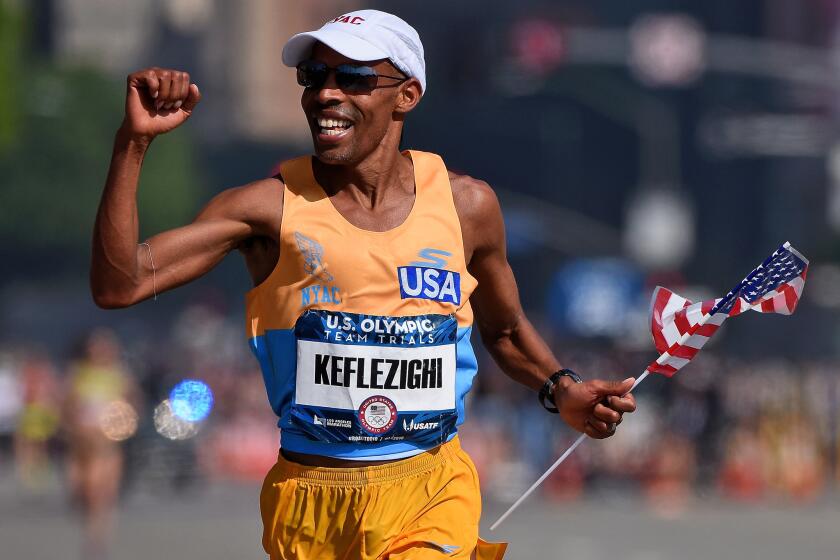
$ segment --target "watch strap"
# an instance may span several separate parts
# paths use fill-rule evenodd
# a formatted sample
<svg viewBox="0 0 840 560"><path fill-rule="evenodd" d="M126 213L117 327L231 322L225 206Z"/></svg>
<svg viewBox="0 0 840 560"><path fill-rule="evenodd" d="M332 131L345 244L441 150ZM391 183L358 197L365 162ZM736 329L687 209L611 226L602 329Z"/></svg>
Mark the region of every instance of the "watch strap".
<svg viewBox="0 0 840 560"><path fill-rule="evenodd" d="M581 377L571 369L563 368L550 376L539 391L539 403L548 411L555 414L559 413L559 409L557 409L551 401L550 396L554 387L559 381L561 377L567 376L574 380L575 383L582 383Z"/></svg>

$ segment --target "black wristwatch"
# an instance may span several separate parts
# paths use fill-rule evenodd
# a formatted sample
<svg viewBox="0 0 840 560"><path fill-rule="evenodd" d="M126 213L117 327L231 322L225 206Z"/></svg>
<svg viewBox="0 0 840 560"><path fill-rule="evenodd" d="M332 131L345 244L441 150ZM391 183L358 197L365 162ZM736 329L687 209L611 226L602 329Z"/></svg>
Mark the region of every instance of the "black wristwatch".
<svg viewBox="0 0 840 560"><path fill-rule="evenodd" d="M549 404L551 400L550 398L553 387L557 384L561 377L567 376L574 380L577 383L582 383L581 377L576 373L570 369L564 368L551 375L546 381L539 392L539 401L545 409L552 413L559 413L559 410L552 404L554 403Z"/></svg>

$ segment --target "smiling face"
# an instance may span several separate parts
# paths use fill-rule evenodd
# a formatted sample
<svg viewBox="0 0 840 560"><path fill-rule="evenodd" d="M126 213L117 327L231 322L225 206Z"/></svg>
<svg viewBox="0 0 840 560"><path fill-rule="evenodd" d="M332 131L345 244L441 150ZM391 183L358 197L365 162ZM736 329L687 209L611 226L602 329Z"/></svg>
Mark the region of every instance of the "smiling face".
<svg viewBox="0 0 840 560"><path fill-rule="evenodd" d="M353 164L364 160L378 148L392 144L398 147L404 114L411 110L420 99L419 82L413 78L403 82L385 78L379 78L379 86L368 92L347 92L337 87L334 72L330 72L326 81L321 89L305 88L301 98L301 104L306 116L312 134L315 153L318 159L324 164ZM371 66L381 76L399 76L399 72L386 60L360 63L347 58L321 43L315 43L310 59L333 68L343 64Z"/></svg>

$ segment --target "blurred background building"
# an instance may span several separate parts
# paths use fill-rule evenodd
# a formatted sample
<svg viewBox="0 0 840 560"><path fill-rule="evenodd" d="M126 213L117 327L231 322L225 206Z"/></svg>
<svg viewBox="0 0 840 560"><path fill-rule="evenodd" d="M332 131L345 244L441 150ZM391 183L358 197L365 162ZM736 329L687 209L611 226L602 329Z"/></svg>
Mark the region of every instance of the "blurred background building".
<svg viewBox="0 0 840 560"><path fill-rule="evenodd" d="M188 70L205 97L188 125L154 141L139 189L142 236L184 223L217 191L269 175L279 161L311 150L293 73L279 62L286 38L354 8L375 7L395 12L417 28L426 48L429 91L407 123L404 146L440 153L452 169L486 180L496 189L505 210L509 254L528 314L564 362L585 375L621 378L638 373L654 354L646 319L649 296L658 283L694 299L719 296L786 239L811 258L808 284L796 317L745 317L728 325L695 362L673 380L653 379L638 390L639 409L609 443L586 445L549 479L542 493L553 509L569 504L586 519L602 520L596 506L606 496L624 496L650 516L671 519L742 506L747 513L773 510L837 512L840 441L840 133L840 4L837 0L729 2L619 1L419 2L156 0L0 0L0 347L0 505L0 533L24 512L70 520L63 502L72 454L67 416L89 332L109 328L119 349L111 368L129 374L137 386L115 396L102 431L125 455L121 495L162 511L173 495L197 503L213 488L240 481L250 494L276 457L276 426L244 334L242 295L250 286L245 269L235 254L197 283L127 310L104 312L93 306L87 287L90 233L116 129L121 121L125 75L150 64ZM489 507L517 497L575 436L539 408L533 395L506 378L483 352L462 435L479 468ZM203 382L214 397L206 418L179 421L172 389L186 378ZM639 558L672 558L667 547ZM822 533L808 543L831 542L832 535ZM606 558L587 548L578 558ZM18 557L35 557L24 541ZM240 514L256 524L256 508Z"/></svg>

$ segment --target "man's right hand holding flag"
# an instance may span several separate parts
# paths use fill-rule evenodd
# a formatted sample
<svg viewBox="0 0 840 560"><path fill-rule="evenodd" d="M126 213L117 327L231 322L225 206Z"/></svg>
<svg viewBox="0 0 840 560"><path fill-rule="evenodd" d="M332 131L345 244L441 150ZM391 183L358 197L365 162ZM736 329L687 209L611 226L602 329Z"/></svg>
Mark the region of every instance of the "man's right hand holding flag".
<svg viewBox="0 0 840 560"><path fill-rule="evenodd" d="M621 423L622 413L635 411L636 405L634 396L628 393L636 380L632 377L621 381L609 381L597 380L575 383L569 380L563 385L557 385L553 395L555 404L563 420L574 429L596 439L603 439L612 435L617 425Z"/></svg>
<svg viewBox="0 0 840 560"><path fill-rule="evenodd" d="M634 390L651 372L671 377L693 358L728 317L736 316L748 310L789 315L794 312L802 293L809 263L803 255L786 242L728 293L723 298L694 303L660 286L654 291L651 308L651 330L659 357L649 364L637 380L626 379L627 391ZM566 420L574 427L580 426L581 416L585 416L585 433L593 437L608 437L612 432L603 433L605 418L613 417L607 407L597 405L590 416L575 407L565 413L560 405L564 403L561 397L558 407ZM552 465L491 527L492 531L533 492L584 440L583 434ZM579 393L588 390L582 382L568 388ZM623 399L633 398L628 393ZM608 404L620 401L610 400Z"/></svg>

